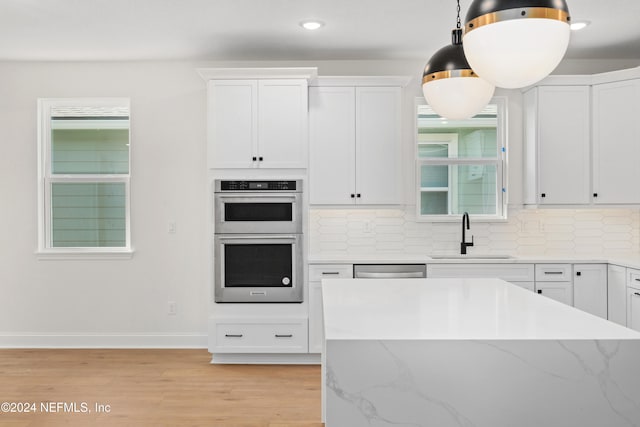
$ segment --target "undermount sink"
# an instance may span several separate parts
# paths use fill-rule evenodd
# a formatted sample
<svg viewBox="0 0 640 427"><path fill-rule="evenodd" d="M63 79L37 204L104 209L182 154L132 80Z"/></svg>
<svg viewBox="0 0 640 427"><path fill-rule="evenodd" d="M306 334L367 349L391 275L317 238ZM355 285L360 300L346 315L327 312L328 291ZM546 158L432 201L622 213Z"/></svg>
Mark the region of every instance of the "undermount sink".
<svg viewBox="0 0 640 427"><path fill-rule="evenodd" d="M483 254L485 255L479 254L480 255L468 254L463 255L461 254L436 254L428 256L432 259L456 259L485 260L489 260L496 259L494 260L507 259L513 259L514 257L510 255L494 254Z"/></svg>

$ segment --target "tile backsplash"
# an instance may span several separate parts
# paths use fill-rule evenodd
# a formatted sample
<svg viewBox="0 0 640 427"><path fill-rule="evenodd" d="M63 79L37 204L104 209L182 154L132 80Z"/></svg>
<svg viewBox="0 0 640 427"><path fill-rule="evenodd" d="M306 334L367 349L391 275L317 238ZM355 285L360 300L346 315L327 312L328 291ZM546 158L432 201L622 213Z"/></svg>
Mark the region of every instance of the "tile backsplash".
<svg viewBox="0 0 640 427"><path fill-rule="evenodd" d="M626 254L640 251L640 209L528 209L518 210L510 209L508 221L504 222L478 222L471 215L471 229L467 233L467 240L473 234L475 246L469 249L469 253L487 253L521 255L571 255ZM461 236L461 225L459 221L448 223L416 222L415 207L410 205L405 209L311 209L309 216L309 246L311 255L387 253L403 254L458 253Z"/></svg>

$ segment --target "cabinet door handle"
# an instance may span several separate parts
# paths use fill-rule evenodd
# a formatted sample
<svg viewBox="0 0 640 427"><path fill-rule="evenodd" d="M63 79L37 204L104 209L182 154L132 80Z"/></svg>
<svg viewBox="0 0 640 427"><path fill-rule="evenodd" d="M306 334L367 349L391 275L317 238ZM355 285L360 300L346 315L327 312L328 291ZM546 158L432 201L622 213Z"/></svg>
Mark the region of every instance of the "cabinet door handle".
<svg viewBox="0 0 640 427"><path fill-rule="evenodd" d="M292 338L293 336L293 334L275 334L275 337L278 338Z"/></svg>
<svg viewBox="0 0 640 427"><path fill-rule="evenodd" d="M361 198L361 194L359 192L356 196L357 198Z"/></svg>
<svg viewBox="0 0 640 427"><path fill-rule="evenodd" d="M634 295L639 296L640 296L640 293L636 292L635 291Z"/></svg>
<svg viewBox="0 0 640 427"><path fill-rule="evenodd" d="M538 295L539 294L542 294L542 290L537 290Z"/></svg>
<svg viewBox="0 0 640 427"><path fill-rule="evenodd" d="M640 278L636 278L633 280L640 282Z"/></svg>
<svg viewBox="0 0 640 427"><path fill-rule="evenodd" d="M543 198L547 197L546 196L546 193L542 193L541 196Z"/></svg>
<svg viewBox="0 0 640 427"><path fill-rule="evenodd" d="M576 272L576 276L581 276L581 272Z"/></svg>
<svg viewBox="0 0 640 427"><path fill-rule="evenodd" d="M355 194L350 194L351 199L352 198L355 198Z"/></svg>
<svg viewBox="0 0 640 427"><path fill-rule="evenodd" d="M255 157L252 157L252 161L257 161L257 157L253 156Z"/></svg>
<svg viewBox="0 0 640 427"><path fill-rule="evenodd" d="M263 157L261 155L258 159L259 161L263 161Z"/></svg>
<svg viewBox="0 0 640 427"><path fill-rule="evenodd" d="M593 193L593 197L596 198L598 197L598 193Z"/></svg>
<svg viewBox="0 0 640 427"><path fill-rule="evenodd" d="M341 273L337 272L322 272L322 275L338 275Z"/></svg>
<svg viewBox="0 0 640 427"><path fill-rule="evenodd" d="M225 337L232 338L239 338L243 337L243 334L225 334Z"/></svg>
<svg viewBox="0 0 640 427"><path fill-rule="evenodd" d="M560 275L564 273L561 271L545 271L544 274L547 275Z"/></svg>

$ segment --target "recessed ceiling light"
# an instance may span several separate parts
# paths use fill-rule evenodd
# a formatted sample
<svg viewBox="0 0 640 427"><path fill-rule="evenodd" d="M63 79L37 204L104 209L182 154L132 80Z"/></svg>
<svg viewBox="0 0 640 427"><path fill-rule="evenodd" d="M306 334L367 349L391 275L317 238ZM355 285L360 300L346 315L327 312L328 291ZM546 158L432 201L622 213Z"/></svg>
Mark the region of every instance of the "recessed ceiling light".
<svg viewBox="0 0 640 427"><path fill-rule="evenodd" d="M591 21L587 21L583 20L584 21L576 21L572 23L571 24L570 26L571 30L576 31L583 29L589 25Z"/></svg>
<svg viewBox="0 0 640 427"><path fill-rule="evenodd" d="M313 20L309 20L307 21L303 21L299 24L305 29L310 30L316 30L324 26L324 23L320 21Z"/></svg>

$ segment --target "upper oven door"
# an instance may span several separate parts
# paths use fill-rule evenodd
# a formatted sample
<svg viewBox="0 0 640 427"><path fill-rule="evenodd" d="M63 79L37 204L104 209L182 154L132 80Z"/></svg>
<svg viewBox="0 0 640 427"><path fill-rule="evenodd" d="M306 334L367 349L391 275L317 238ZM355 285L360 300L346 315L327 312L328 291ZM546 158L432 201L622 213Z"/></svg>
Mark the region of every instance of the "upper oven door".
<svg viewBox="0 0 640 427"><path fill-rule="evenodd" d="M302 224L301 193L215 193L214 198L214 229L216 234L232 234L239 233L243 234L260 233L302 233Z"/></svg>

